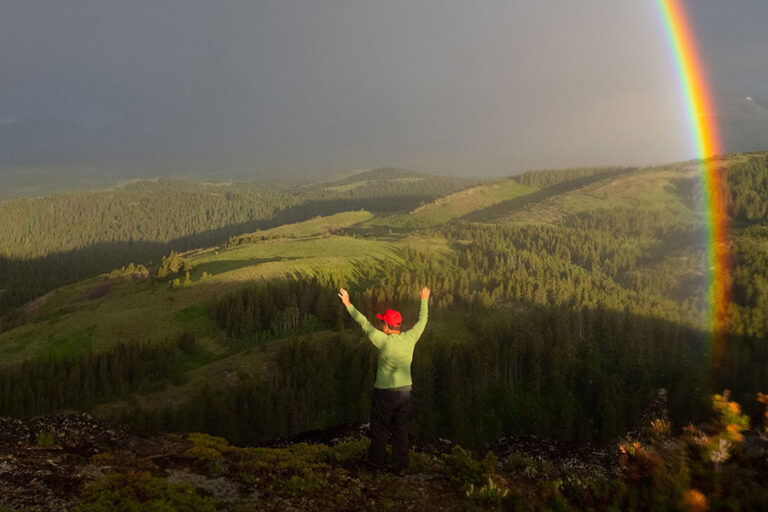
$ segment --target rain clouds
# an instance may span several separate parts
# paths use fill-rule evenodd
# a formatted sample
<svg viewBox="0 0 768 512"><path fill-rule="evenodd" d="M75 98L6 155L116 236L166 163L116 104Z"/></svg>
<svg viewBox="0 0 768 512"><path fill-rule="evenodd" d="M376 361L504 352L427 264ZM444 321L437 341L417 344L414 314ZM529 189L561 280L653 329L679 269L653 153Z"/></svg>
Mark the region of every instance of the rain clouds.
<svg viewBox="0 0 768 512"><path fill-rule="evenodd" d="M435 0L375 2L361 1L221 2L179 1L147 2L57 1L3 1L0 28L0 167L85 165L137 169L156 174L185 172L302 175L395 165L443 174L507 175L533 168L591 165L646 165L695 157L672 58L654 2L541 0L472 2ZM768 19L768 5L758 0L723 1L687 2L711 77L727 152L768 149L768 38L760 20Z"/></svg>

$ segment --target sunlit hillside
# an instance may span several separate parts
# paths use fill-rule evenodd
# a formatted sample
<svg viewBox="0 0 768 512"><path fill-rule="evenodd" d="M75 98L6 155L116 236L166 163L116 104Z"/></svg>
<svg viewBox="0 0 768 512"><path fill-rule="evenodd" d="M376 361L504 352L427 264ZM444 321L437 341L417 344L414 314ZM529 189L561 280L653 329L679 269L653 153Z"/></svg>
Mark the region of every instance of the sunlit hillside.
<svg viewBox="0 0 768 512"><path fill-rule="evenodd" d="M434 179L398 170L359 173L334 181L269 193L282 198L262 228L240 233L224 225L216 244L194 248L165 241L161 254L127 261L107 272L43 293L2 316L0 384L3 414L35 414L78 409L152 428L207 430L248 443L339 422L366 420L368 401L349 396L373 377L373 351L343 312L334 291L340 284L348 287L357 306L368 315L393 305L413 319L416 289L427 283L433 290L431 324L417 351L413 369L421 411L413 421L414 430L424 436L443 435L472 445L504 432L533 433L570 440L607 439L627 427L659 386L670 390L671 415L678 421L694 420L705 415L707 395L696 391L728 386L739 397L759 389L767 371L756 341L768 331L765 312L766 210L754 204L755 177L765 174L765 154L732 156L719 161L731 187L735 289L731 315L733 347L712 378L707 322L707 267L695 161L645 169L544 171L480 184ZM271 418L253 429L217 407L207 412L195 409L209 400L212 392L233 406L252 392L262 396L253 410ZM10 205L59 209L66 196ZM14 398L18 379L36 379L23 403ZM51 399L44 375L56 375L66 384ZM338 376L329 390L315 385L321 374ZM435 393L444 386L471 390L468 395ZM203 419L212 413L227 418L222 427ZM470 409L477 420L470 424L457 411ZM147 194L159 194L155 185L146 184ZM142 204L141 187L130 192ZM227 205L239 204L235 190ZM205 211L205 195L197 200Z"/></svg>

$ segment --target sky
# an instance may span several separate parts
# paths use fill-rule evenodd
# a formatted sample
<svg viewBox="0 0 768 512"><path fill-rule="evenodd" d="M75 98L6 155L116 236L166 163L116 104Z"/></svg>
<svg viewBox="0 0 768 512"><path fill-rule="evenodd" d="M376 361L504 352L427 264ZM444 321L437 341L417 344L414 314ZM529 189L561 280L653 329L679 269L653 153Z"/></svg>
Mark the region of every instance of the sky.
<svg viewBox="0 0 768 512"><path fill-rule="evenodd" d="M436 174L502 176L533 169L601 165L650 165L695 158L673 59L654 0L410 0L170 1L0 0L0 170L28 166L84 166L133 169L162 175L192 170L202 173L299 176L381 167L403 167ZM727 153L768 149L768 2L761 0L687 0L688 8L715 94L719 122Z"/></svg>

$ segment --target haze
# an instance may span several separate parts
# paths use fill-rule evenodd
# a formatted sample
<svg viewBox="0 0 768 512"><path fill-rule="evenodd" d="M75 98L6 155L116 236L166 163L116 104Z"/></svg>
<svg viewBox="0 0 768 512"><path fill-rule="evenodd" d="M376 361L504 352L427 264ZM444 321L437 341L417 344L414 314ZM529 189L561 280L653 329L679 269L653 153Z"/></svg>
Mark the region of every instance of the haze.
<svg viewBox="0 0 768 512"><path fill-rule="evenodd" d="M455 175L510 175L527 169L592 165L643 165L695 158L670 50L653 1L402 1L180 2L27 1L2 1L0 23L0 164L4 170L45 166L133 169L138 174L180 173L297 176L388 166ZM768 7L766 2L701 0L687 3L717 95L719 121L728 152L768 148L768 37L764 28Z"/></svg>

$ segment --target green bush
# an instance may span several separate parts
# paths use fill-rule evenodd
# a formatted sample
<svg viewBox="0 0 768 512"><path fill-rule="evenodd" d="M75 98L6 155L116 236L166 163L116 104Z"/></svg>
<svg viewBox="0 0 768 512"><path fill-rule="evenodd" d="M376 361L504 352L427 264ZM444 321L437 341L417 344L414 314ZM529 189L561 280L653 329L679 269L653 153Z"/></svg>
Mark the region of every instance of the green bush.
<svg viewBox="0 0 768 512"><path fill-rule="evenodd" d="M430 472L434 470L434 467L437 463L436 459L427 454L411 450L409 454L410 466L411 472L416 473Z"/></svg>
<svg viewBox="0 0 768 512"><path fill-rule="evenodd" d="M41 448L52 448L55 444L55 436L53 432L47 431L43 431L38 434L36 440L36 445Z"/></svg>
<svg viewBox="0 0 768 512"><path fill-rule="evenodd" d="M535 467L536 463L533 459L530 458L517 453L515 453L508 456L504 462L504 468L514 472L525 472L527 468L531 467Z"/></svg>
<svg viewBox="0 0 768 512"><path fill-rule="evenodd" d="M496 472L498 464L498 459L496 455L492 451L488 451L485 457L481 462L484 472L489 475L494 475Z"/></svg>
<svg viewBox="0 0 768 512"><path fill-rule="evenodd" d="M328 448L328 462L344 466L357 463L361 463L365 461L370 443L369 439L359 439L361 440L352 441L338 444Z"/></svg>
<svg viewBox="0 0 768 512"><path fill-rule="evenodd" d="M322 488L327 483L324 479L318 475L310 473L304 476L295 475L282 482L279 486L279 492L282 494L295 497L315 492Z"/></svg>
<svg viewBox="0 0 768 512"><path fill-rule="evenodd" d="M238 450L237 448L229 445L227 441L223 438L201 433L192 433L187 437L192 443L192 447L185 452L185 455L196 459L202 463L211 475L219 475L225 472L226 467L224 454Z"/></svg>
<svg viewBox="0 0 768 512"><path fill-rule="evenodd" d="M326 462L331 458L330 449L327 445L299 443L285 448L269 448L257 447L233 448L238 460L236 464L239 478L250 483L265 482L270 483L280 493L287 494L307 492L311 491L320 474L332 469ZM286 479L293 481L286 483Z"/></svg>
<svg viewBox="0 0 768 512"><path fill-rule="evenodd" d="M490 478L488 478L487 484L476 488L471 483L466 493L467 497L475 501L492 505L498 505L509 494L509 490L499 485Z"/></svg>
<svg viewBox="0 0 768 512"><path fill-rule="evenodd" d="M223 454L233 449L224 438L213 436L203 433L192 433L188 435L188 439L192 442L192 446L185 453L187 456L209 462L221 462L223 459Z"/></svg>
<svg viewBox="0 0 768 512"><path fill-rule="evenodd" d="M487 476L482 464L473 458L469 452L457 445L453 447L451 454L442 455L444 470L451 482L466 491L471 486L480 487L486 482Z"/></svg>
<svg viewBox="0 0 768 512"><path fill-rule="evenodd" d="M78 512L216 512L215 502L212 498L199 496L190 484L170 484L166 480L152 476L146 472L139 471L133 472L112 474L89 486L83 491L80 504L71 510Z"/></svg>

